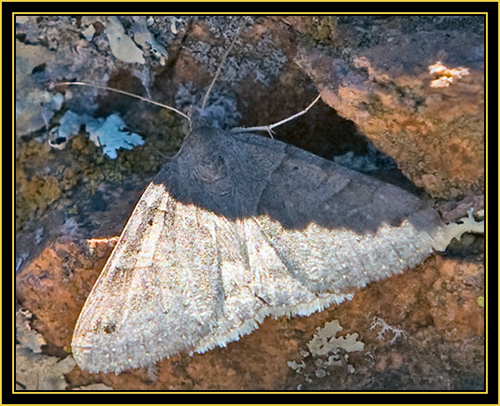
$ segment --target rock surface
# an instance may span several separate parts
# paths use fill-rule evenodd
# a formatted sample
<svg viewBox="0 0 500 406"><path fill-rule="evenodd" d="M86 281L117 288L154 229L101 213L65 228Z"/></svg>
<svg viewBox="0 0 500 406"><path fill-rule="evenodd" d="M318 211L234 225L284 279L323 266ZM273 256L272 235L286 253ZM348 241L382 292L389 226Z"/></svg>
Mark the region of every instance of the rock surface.
<svg viewBox="0 0 500 406"><path fill-rule="evenodd" d="M422 187L434 197L453 198L470 192L481 192L484 179L484 17L431 16L370 17L345 16L334 19L334 27L329 37L331 47L301 46L295 60L310 76L321 91L323 100L345 118L352 120L363 134L372 140L378 149L394 158L403 171L417 186ZM304 20L297 20L294 25L305 32Z"/></svg>

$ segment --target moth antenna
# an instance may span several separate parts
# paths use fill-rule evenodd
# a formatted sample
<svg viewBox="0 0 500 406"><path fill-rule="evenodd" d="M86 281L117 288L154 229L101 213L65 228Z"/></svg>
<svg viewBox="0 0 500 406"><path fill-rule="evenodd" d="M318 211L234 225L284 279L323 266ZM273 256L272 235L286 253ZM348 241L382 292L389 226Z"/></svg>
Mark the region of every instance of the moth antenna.
<svg viewBox="0 0 500 406"><path fill-rule="evenodd" d="M201 107L201 111L203 112L205 108L209 96L220 73L225 62L233 46L240 34L243 28L246 23L246 18L242 18L244 19L238 28L237 32L232 40L232 41L225 53L213 78L204 96Z"/></svg>
<svg viewBox="0 0 500 406"><path fill-rule="evenodd" d="M239 127L233 128L229 131L236 133L248 132L259 131L267 131L272 139L273 137L273 133L272 129L281 125L289 121L291 121L300 116L308 112L311 107L320 99L321 95L320 93L307 107L299 112L280 121L273 124L268 125L264 126L248 127Z"/></svg>
<svg viewBox="0 0 500 406"><path fill-rule="evenodd" d="M85 86L92 87L98 89L104 90L121 94L141 100L149 103L172 111L178 114L187 120L191 127L191 120L189 116L179 110L175 108L152 100L132 93L114 88L109 87L85 82L58 82L50 85L49 88L52 89L55 87L68 85Z"/></svg>

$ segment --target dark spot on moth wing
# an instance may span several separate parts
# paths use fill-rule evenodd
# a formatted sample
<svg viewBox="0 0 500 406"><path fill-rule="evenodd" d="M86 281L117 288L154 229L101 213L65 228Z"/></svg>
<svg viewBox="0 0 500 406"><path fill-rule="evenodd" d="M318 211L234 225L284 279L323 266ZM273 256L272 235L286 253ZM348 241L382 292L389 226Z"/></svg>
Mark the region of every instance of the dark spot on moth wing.
<svg viewBox="0 0 500 406"><path fill-rule="evenodd" d="M163 167L154 182L163 185L176 200L184 204L192 204L232 220L255 217L264 214L277 221L286 229L302 230L312 223L331 229L348 229L360 234L376 232L384 223L396 227L406 220L412 223L417 229L432 231L443 226L442 221L436 213L415 196L397 187L348 169L307 152L279 141L247 133L236 134L208 127L198 127L187 137L179 154ZM419 220L420 213L424 213L425 221Z"/></svg>
<svg viewBox="0 0 500 406"><path fill-rule="evenodd" d="M116 329L116 324L114 322L110 322L106 324L103 329L105 333L109 334L113 333Z"/></svg>

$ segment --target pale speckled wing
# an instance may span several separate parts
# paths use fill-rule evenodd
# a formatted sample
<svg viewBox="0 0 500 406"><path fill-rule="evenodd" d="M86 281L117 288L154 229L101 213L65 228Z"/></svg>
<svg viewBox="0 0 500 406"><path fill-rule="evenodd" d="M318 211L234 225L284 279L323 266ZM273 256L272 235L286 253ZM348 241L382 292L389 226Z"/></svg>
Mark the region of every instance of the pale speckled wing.
<svg viewBox="0 0 500 406"><path fill-rule="evenodd" d="M415 266L432 253L434 241L434 230L420 230L407 219L397 226L384 223L377 230L360 234L347 228L332 230L311 222L304 230L291 230L283 228L280 223L264 217L259 222L262 231L289 271L303 286L315 292L346 292L365 286L371 282L385 278Z"/></svg>
<svg viewBox="0 0 500 406"><path fill-rule="evenodd" d="M161 184L150 183L125 228L119 241L84 306L73 335L72 350L78 365L91 372L118 372L138 367L148 367L163 358L182 352L202 352L217 345L222 345L256 329L263 318L269 315L298 314L309 314L329 304L342 302L348 294L321 294L308 290L289 271L262 230L258 219L251 218L232 221L198 207L177 202Z"/></svg>
<svg viewBox="0 0 500 406"><path fill-rule="evenodd" d="M265 216L258 218L252 218L230 222L223 217L218 217L216 225L225 300L216 327L196 345L195 352L203 352L216 346L225 346L228 342L236 340L241 336L252 332L265 317L271 315L276 316L300 314L308 315L333 303L340 303L351 296L347 291L323 293L308 289L290 270L282 259L279 252L267 235L260 223L267 222L277 223Z"/></svg>
<svg viewBox="0 0 500 406"><path fill-rule="evenodd" d="M284 229L280 223L265 216L260 217L228 222L223 218L217 218L217 232L220 249L221 266L225 300L216 328L200 340L194 351L203 352L216 346L221 346L255 330L265 317L271 315L276 317L284 315L308 315L329 305L339 303L351 297L356 288L364 287L370 282L388 277L418 264L432 252L433 237L426 232L418 230L407 220L398 227L382 225L375 233L361 236L350 230L330 230L312 223L302 231ZM235 252L239 252L239 259L235 260ZM377 272L372 271L375 264ZM342 250L334 249L341 246Z"/></svg>
<svg viewBox="0 0 500 406"><path fill-rule="evenodd" d="M73 335L72 348L74 358L81 367L90 371L115 372L138 367L146 367L163 358L190 348L216 324L223 305L223 297L221 275L218 266L218 255L213 226L214 222L210 219L214 214L199 210L194 206L179 204L167 193L163 185L151 183L142 196L122 233L119 241L88 298L80 315Z"/></svg>

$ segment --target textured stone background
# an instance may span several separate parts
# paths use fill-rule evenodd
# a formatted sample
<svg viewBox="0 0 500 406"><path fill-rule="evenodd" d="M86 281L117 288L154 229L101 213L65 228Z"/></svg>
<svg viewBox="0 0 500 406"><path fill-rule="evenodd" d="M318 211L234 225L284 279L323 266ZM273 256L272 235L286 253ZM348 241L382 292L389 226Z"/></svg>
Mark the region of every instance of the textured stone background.
<svg viewBox="0 0 500 406"><path fill-rule="evenodd" d="M257 331L223 348L192 356L181 355L159 362L156 378L146 371L90 375L73 365L68 354L73 328L81 308L141 192L161 166L181 146L183 120L169 112L129 98L88 88L65 87L49 90L47 83L64 80L78 80L111 86L183 108L200 101L240 21L223 17L170 18L154 17L147 29L165 50L141 51L144 63L131 63L118 59L104 30L110 23L106 17L35 17L21 17L16 25L16 296L18 306L31 312L18 330L18 379L20 389L35 389L40 382L27 379L30 370L47 377L46 388L128 389L311 390L480 390L484 388L484 238L468 235L448 249L446 254L432 256L417 268L363 289L349 302L306 317L267 319ZM302 118L278 128L275 137L330 159L353 151L352 162L368 157L374 146L392 159L376 154L374 175L411 190L435 205L448 222L463 216L470 206L480 210L484 205L484 17L409 16L393 17L262 17L250 18L232 50L210 102L223 106L228 121L221 124L254 126L275 122L302 109L321 91L323 101ZM119 111L130 130L143 136L146 143L131 150L119 150L117 160L111 160L82 132L68 140L63 150L49 146L50 130L67 110L102 118ZM343 366L325 366L326 361L305 353L315 331L330 320L339 320L343 335L358 333L365 350L351 353ZM449 69L467 68L469 73L442 87L431 87L432 82L447 75L431 73L428 68L439 61ZM127 35L139 41L144 31L140 18L119 17ZM300 370L290 369L289 361L305 362ZM64 96L62 105L54 95L57 91ZM29 341L34 329L42 334Z"/></svg>

